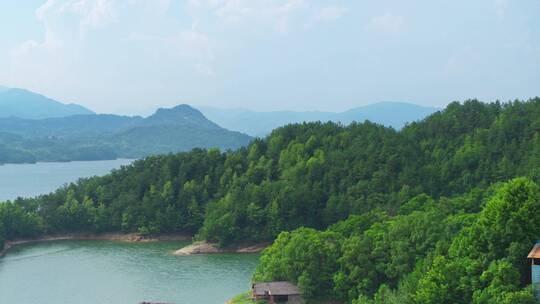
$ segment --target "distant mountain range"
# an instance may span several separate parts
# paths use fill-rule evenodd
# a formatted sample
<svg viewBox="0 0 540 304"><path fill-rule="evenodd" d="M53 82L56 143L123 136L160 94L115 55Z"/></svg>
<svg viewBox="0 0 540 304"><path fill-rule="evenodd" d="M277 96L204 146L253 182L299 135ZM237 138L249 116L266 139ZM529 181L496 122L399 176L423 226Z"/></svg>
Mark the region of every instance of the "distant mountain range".
<svg viewBox="0 0 540 304"><path fill-rule="evenodd" d="M22 89L15 89L0 87L0 163L14 163L46 161L97 160L120 158L137 158L149 155L186 151L196 148L207 148L234 149L248 144L253 136L264 136L277 127L292 123L315 121L332 121L348 124L354 121L368 120L397 128L403 127L406 123L422 119L439 109L420 106L408 103L384 102L357 108L342 113L320 112L295 112L291 111L261 112L239 109L222 109L207 107L200 107L200 111L186 104L167 109L159 109L152 115L145 118L140 116L123 116L108 114L97 114L82 106L74 104L65 104L41 95Z"/></svg>
<svg viewBox="0 0 540 304"><path fill-rule="evenodd" d="M262 136L266 135L276 128L287 124L294 123L317 121L329 121L338 122L347 125L354 121L362 122L366 120L392 127L396 129L402 128L406 123L420 120L439 110L438 108L426 107L404 102L381 102L355 108L341 113L314 111L303 112L285 111L261 112L243 109L223 109L203 106L197 107L204 115L221 126L230 130L238 131L244 133L254 136Z"/></svg>
<svg viewBox="0 0 540 304"><path fill-rule="evenodd" d="M241 133L227 130L210 121L199 111L187 105L181 105L168 109L159 109L152 115L145 118L138 116L131 117L106 114L96 114L79 105L66 105L29 91L9 89L0 95L0 163L17 163L45 161L97 160L121 158L137 158L155 154L160 154L190 150L197 147L206 148L234 149L248 144L252 137Z"/></svg>
<svg viewBox="0 0 540 304"><path fill-rule="evenodd" d="M92 111L82 106L74 104L64 104L39 94L34 93L23 89L0 87L0 117L15 117L31 119L38 119L54 117L63 117L73 115L84 115L95 114Z"/></svg>

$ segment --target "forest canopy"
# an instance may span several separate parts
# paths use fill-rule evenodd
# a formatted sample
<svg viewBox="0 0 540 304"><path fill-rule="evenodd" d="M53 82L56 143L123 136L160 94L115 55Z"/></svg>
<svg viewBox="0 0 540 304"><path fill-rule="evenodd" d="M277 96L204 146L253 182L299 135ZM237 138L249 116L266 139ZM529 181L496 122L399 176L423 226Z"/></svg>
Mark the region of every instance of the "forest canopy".
<svg viewBox="0 0 540 304"><path fill-rule="evenodd" d="M531 292L529 262L526 258L528 252L540 234L540 228L537 224L540 216L540 189L537 184L526 178L517 178L505 183L496 185L485 191L475 191L450 199L431 200L420 209L391 216L375 213L358 216L354 215L324 231L302 228L289 232L282 232L273 244L264 252L254 277L254 281L285 280L297 283L309 298L326 298L339 299L353 304L400 303L537 303Z"/></svg>
<svg viewBox="0 0 540 304"><path fill-rule="evenodd" d="M289 125L275 130L267 137L253 140L249 146L233 151L195 149L189 152L145 158L102 177L87 178L66 186L53 193L30 199L20 199L0 205L0 237L6 239L23 238L47 233L124 231L151 234L171 232L191 232L199 238L224 245L244 241L276 241L264 254L254 279L285 279L295 282L311 297L331 297L354 303L524 303L531 301L525 256L540 232L527 225L540 216L538 186L540 179L540 97L526 101L485 103L475 100L451 103L447 108L420 121L411 123L399 131L366 121L345 126L322 122Z"/></svg>

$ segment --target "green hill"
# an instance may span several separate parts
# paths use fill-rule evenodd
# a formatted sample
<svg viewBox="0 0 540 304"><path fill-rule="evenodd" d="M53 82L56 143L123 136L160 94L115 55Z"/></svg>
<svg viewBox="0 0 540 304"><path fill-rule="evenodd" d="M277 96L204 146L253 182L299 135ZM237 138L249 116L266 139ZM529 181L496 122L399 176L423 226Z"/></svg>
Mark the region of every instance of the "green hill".
<svg viewBox="0 0 540 304"><path fill-rule="evenodd" d="M122 231L146 234L174 232L192 232L198 238L224 245L238 242L275 240L263 254L253 280L286 280L298 284L308 299L335 299L349 303L534 303L530 287L529 263L525 258L530 248L540 236L540 162L540 97L525 102L483 103L475 100L450 104L446 109L398 130L367 122L344 126L332 123L306 123L286 126L275 130L266 138L253 140L249 146L223 153L215 149L196 149L189 152L145 158L102 177L85 179L44 196L0 205L0 230L6 239L39 235L45 233Z"/></svg>
<svg viewBox="0 0 540 304"><path fill-rule="evenodd" d="M160 109L154 114L146 118L111 115L82 115L34 120L11 117L7 118L0 118L0 152L0 163L34 162L39 161L102 160L120 157L127 158L138 158L150 155L171 153L190 150L196 147L207 148L234 149L248 144L251 138L244 134L227 130L220 127L207 119L198 111L187 105L182 105L169 109Z"/></svg>

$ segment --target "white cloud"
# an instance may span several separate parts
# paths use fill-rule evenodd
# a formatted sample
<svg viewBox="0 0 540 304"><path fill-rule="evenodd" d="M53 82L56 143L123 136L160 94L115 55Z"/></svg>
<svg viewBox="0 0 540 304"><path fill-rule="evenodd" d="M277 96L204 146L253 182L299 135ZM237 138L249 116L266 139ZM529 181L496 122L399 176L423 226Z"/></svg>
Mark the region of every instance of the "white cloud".
<svg viewBox="0 0 540 304"><path fill-rule="evenodd" d="M37 19L42 23L45 30L43 41L28 40L15 47L11 52L13 56L18 57L23 56L33 51L43 51L54 52L66 44L65 40L72 40L77 36L83 35L92 29L102 28L114 20L115 16L114 9L114 0L70 0L66 1L52 0L47 0L44 4L37 9L35 13ZM63 20L75 16L78 23L74 25L69 22ZM74 28L78 29L75 32Z"/></svg>
<svg viewBox="0 0 540 304"><path fill-rule="evenodd" d="M309 6L307 0L190 0L191 7L198 10L209 11L223 21L230 23L237 23L245 21L256 22L262 22L271 24L276 31L287 31L290 17L295 13Z"/></svg>
<svg viewBox="0 0 540 304"><path fill-rule="evenodd" d="M51 82L74 83L81 81L72 76L73 71L86 71L87 78L92 73L98 73L113 66L125 64L121 57L115 57L122 53L124 47L129 46L133 65L143 67L152 66L151 61L160 63L167 60L177 65L181 69L191 69L195 73L207 76L213 75L214 55L209 37L194 26L186 29L176 28L177 23L168 19L166 14L170 7L171 0L44 0L42 5L34 11L36 18L42 25L45 34L42 38L23 41L9 51L4 74L9 75L8 82L25 87L57 86ZM119 69L108 72L111 78L123 73ZM159 76L160 70L154 71Z"/></svg>
<svg viewBox="0 0 540 304"><path fill-rule="evenodd" d="M332 21L340 18L345 14L346 10L345 8L336 6L327 6L329 7L324 7L317 10L314 15L313 17L314 21L319 22L328 21Z"/></svg>
<svg viewBox="0 0 540 304"><path fill-rule="evenodd" d="M171 5L171 0L116 0L119 4L123 4L128 7L138 7L148 13L165 14L169 9Z"/></svg>
<svg viewBox="0 0 540 304"><path fill-rule="evenodd" d="M368 29L374 31L383 33L394 34L399 32L403 29L404 20L402 16L394 15L390 13L386 13L386 14L372 18L367 26Z"/></svg>
<svg viewBox="0 0 540 304"><path fill-rule="evenodd" d="M92 29L101 28L115 20L115 8L117 0L47 0L43 5L36 10L36 16L38 20L46 24L50 23L50 19L53 19L72 16L77 17L79 24L79 30L82 32Z"/></svg>
<svg viewBox="0 0 540 304"><path fill-rule="evenodd" d="M305 4L304 0L289 0L274 9L269 11L271 18L276 18L276 25L275 27L278 31L283 32L287 31L288 27L289 19L289 15L298 10L302 8Z"/></svg>
<svg viewBox="0 0 540 304"><path fill-rule="evenodd" d="M23 42L19 45L12 49L10 53L13 60L18 61L34 50L51 52L61 47L62 42L53 28L48 19L49 15L54 11L57 4L57 0L48 0L35 11L36 18L43 24L45 33L43 41L29 40Z"/></svg>
<svg viewBox="0 0 540 304"><path fill-rule="evenodd" d="M57 13L61 14L70 13L78 15L80 19L80 26L83 31L89 28L100 28L105 26L116 19L114 10L115 0L74 0L65 2L65 3L57 9Z"/></svg>
<svg viewBox="0 0 540 304"><path fill-rule="evenodd" d="M47 13L55 6L56 2L56 0L47 0L45 3L36 10L36 18L37 16L38 20L42 21L44 20Z"/></svg>
<svg viewBox="0 0 540 304"><path fill-rule="evenodd" d="M179 51L184 55L197 58L201 60L213 60L214 57L208 36L202 33L194 31L183 31L176 37L172 39L172 43L176 45Z"/></svg>
<svg viewBox="0 0 540 304"><path fill-rule="evenodd" d="M185 31L181 31L173 35L167 36L159 36L134 33L130 34L128 40L136 43L151 44L156 46L155 48L165 52L172 52L176 58L182 58L190 62L195 71L202 75L208 76L212 76L214 73L212 66L214 59L214 54L210 39L206 34L193 30L189 30Z"/></svg>
<svg viewBox="0 0 540 304"><path fill-rule="evenodd" d="M499 18L504 18L506 7L506 1L504 0L496 0L494 1L495 11L496 13Z"/></svg>

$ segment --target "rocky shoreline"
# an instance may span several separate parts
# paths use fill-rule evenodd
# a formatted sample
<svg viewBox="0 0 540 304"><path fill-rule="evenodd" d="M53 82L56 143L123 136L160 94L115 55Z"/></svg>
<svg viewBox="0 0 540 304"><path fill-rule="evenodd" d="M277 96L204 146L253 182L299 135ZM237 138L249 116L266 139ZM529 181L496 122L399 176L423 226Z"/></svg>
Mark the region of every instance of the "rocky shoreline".
<svg viewBox="0 0 540 304"><path fill-rule="evenodd" d="M43 236L38 238L30 239L11 240L5 242L4 249L0 251L0 257L4 256L10 249L16 246L27 244L36 243L70 240L105 240L123 242L145 242L168 241L185 241L192 240L192 236L183 234L167 234L151 236L145 236L134 233L129 234L115 233L105 233L103 234L77 234L51 235ZM242 244L226 247L220 247L216 244L206 242L202 241L193 243L175 251L171 254L178 256L186 256L200 254L229 253L255 253L260 252L270 245L270 242L252 244Z"/></svg>
<svg viewBox="0 0 540 304"><path fill-rule="evenodd" d="M179 256L186 256L200 254L228 253L255 253L260 252L270 245L268 242L264 243L238 245L226 247L220 247L216 244L204 242L196 242L180 249L174 252L173 254Z"/></svg>
<svg viewBox="0 0 540 304"><path fill-rule="evenodd" d="M4 256L7 252L7 251L16 246L26 244L47 242L67 240L105 240L123 242L145 242L168 241L185 241L193 239L191 235L179 234L167 234L151 236L145 236L135 233L126 234L118 233L106 233L102 234L77 234L51 235L43 236L38 238L30 239L11 240L5 242L4 249L0 251L0 257Z"/></svg>

